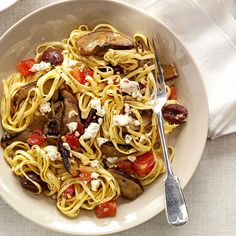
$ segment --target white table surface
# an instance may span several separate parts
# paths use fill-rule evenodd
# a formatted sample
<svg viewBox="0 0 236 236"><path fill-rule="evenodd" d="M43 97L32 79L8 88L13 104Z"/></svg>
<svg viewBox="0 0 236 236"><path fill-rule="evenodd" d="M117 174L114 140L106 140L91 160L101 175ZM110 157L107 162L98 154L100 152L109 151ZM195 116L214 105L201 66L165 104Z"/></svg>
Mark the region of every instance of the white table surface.
<svg viewBox="0 0 236 236"><path fill-rule="evenodd" d="M230 236L236 236L236 206L235 202L236 196L236 134L232 134L212 141L208 141L199 165L192 179L184 191L188 205L190 220L186 225L178 228L169 226L166 222L164 211L163 212L147 222L141 225L127 231L119 233L114 236L131 236L135 235L144 236L152 236L156 235L165 236ZM43 228L29 221L21 216L13 210L0 198L0 236L10 236L14 235L19 236L63 236L64 234L57 233ZM31 11L56 1L50 0L21 0L10 8L0 13L0 35L2 35L9 27Z"/></svg>

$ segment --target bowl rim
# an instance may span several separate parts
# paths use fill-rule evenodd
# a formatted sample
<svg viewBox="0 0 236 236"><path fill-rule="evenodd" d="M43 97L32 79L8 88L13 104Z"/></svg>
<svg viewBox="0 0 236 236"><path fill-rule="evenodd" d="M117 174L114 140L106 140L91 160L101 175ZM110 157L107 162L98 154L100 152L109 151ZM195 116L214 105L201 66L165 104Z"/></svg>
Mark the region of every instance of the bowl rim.
<svg viewBox="0 0 236 236"><path fill-rule="evenodd" d="M204 137L202 142L202 146L199 152L200 156L196 163L193 167L193 171L191 175L187 178L182 188L184 189L187 185L191 179L194 173L195 173L200 161L207 141L207 137L209 124L209 106L207 94L205 85L203 81L203 77L198 65L189 50L185 45L185 44L176 33L160 20L153 16L148 14L146 11L139 8L126 2L123 2L115 0L99 0L105 2L110 2L114 4L121 5L140 13L145 15L151 18L156 21L165 28L168 32L172 34L185 50L192 62L193 66L197 73L199 78L199 82L202 90L202 94L201 94L204 98L205 102L204 106L206 111L205 117L206 121L205 125L205 129L202 136ZM159 212L152 212L148 215L142 216L142 219L138 218L133 222L117 229L112 230L108 230L104 232L97 232L96 234L87 232L82 234L78 232L78 233L70 231L59 229L57 227L50 225L46 225L42 223L35 218L31 218L26 214L18 209L17 207L10 204L10 202L0 191L0 195L5 202L13 209L19 214L34 223L47 229L62 233L73 235L96 235L113 234L118 232L122 232L142 224L149 220L164 210L164 204L162 208ZM48 4L33 11L26 15L15 23L7 30L2 35L0 38L0 42L19 24L23 23L27 19L36 14L48 8L54 7L56 5L62 5L68 2L84 2L82 1L91 2L97 2L97 0L65 0L61 1Z"/></svg>

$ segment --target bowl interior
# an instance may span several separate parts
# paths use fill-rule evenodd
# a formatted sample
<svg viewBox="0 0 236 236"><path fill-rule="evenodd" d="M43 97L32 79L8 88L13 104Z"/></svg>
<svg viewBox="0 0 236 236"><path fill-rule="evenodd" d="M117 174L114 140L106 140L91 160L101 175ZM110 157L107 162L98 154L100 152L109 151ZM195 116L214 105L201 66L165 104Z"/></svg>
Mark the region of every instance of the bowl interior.
<svg viewBox="0 0 236 236"><path fill-rule="evenodd" d="M67 36L78 24L87 24L90 26L94 26L99 23L107 23L111 24L125 34L131 36L135 33L142 33L149 35L151 31L157 33L159 38L160 53L163 62L174 62L177 66L180 76L177 80L178 99L188 108L189 112L188 122L182 127L175 142L175 157L173 163L173 171L180 177L183 187L187 184L196 168L201 156L206 139L208 119L207 97L199 74L194 63L185 48L172 32L163 25L153 18L142 12L132 7L114 1L79 0L81 1L65 1L45 8L38 11L23 19L6 33L0 40L0 78L3 79L16 70L16 64L21 60L33 55L36 47L43 42L61 40ZM78 218L74 219L69 219L65 217L57 210L53 201L44 197L38 196L37 197L23 190L17 180L4 160L2 148L0 151L0 194L5 201L18 212L29 219L43 226L59 231L72 234L95 235L112 233L130 228L143 222L149 219L164 209L163 196L163 185L161 180L157 181L147 188L144 193L134 201L130 202L125 200L121 200L118 209L118 213L115 218L97 219L93 212L82 211ZM2 96L3 89L1 84L0 89L0 93ZM1 128L0 135L4 134Z"/></svg>

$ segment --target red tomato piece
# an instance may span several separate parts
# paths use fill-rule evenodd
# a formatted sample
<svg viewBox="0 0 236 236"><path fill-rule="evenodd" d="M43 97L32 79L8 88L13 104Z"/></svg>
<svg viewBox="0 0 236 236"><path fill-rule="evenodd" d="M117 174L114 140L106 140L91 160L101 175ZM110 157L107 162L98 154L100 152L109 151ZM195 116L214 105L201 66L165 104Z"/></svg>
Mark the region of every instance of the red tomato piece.
<svg viewBox="0 0 236 236"><path fill-rule="evenodd" d="M75 194L75 185L73 185L75 184L71 185L63 192L63 196L67 197L65 198L70 198L74 196Z"/></svg>
<svg viewBox="0 0 236 236"><path fill-rule="evenodd" d="M103 218L108 217L115 216L117 211L117 205L116 200L110 200L110 201L102 203L97 206L96 205L95 211L97 219L98 218Z"/></svg>
<svg viewBox="0 0 236 236"><path fill-rule="evenodd" d="M79 178L83 181L91 182L90 181L92 180L91 173L89 172L82 172L79 174Z"/></svg>
<svg viewBox="0 0 236 236"><path fill-rule="evenodd" d="M155 161L152 152L148 152L144 154L137 157L136 158L136 159L132 164L135 174L139 177L143 177L149 174L153 168L155 163Z"/></svg>
<svg viewBox="0 0 236 236"><path fill-rule="evenodd" d="M72 133L67 133L65 136L66 141L70 146L73 150L79 147L80 146L80 142L78 137L77 137Z"/></svg>
<svg viewBox="0 0 236 236"><path fill-rule="evenodd" d="M35 60L33 58L29 58L31 59L22 60L17 66L18 71L24 76L32 75L35 73L30 71L30 70L35 63Z"/></svg>
<svg viewBox="0 0 236 236"><path fill-rule="evenodd" d="M170 88L171 92L169 98L169 99L173 99L176 100L177 98L176 87L173 83L173 86L172 84Z"/></svg>
<svg viewBox="0 0 236 236"><path fill-rule="evenodd" d="M45 138L46 138L41 129L37 129L35 130L34 130L32 134L30 134L29 138L28 136L27 142L31 145L40 145L44 142Z"/></svg>
<svg viewBox="0 0 236 236"><path fill-rule="evenodd" d="M133 174L134 172L133 165L132 167L132 162L127 160L123 160L125 161L118 161L116 164L118 168L122 170L128 174Z"/></svg>
<svg viewBox="0 0 236 236"><path fill-rule="evenodd" d="M75 69L70 72L71 74L79 83L84 84L87 82L86 77L88 75L92 77L93 75L93 71L90 69L89 68L82 70L82 71L78 69Z"/></svg>

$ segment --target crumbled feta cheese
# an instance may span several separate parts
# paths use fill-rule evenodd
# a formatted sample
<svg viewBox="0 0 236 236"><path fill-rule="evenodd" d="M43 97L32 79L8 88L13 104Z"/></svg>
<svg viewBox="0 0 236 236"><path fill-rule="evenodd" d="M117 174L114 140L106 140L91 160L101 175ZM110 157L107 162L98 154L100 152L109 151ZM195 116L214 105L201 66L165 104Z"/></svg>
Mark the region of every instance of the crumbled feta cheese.
<svg viewBox="0 0 236 236"><path fill-rule="evenodd" d="M136 157L134 156L129 156L126 158L132 162L134 162L136 159Z"/></svg>
<svg viewBox="0 0 236 236"><path fill-rule="evenodd" d="M69 59L70 60L65 60L63 61L63 65L67 67L73 67L77 65L78 63L78 61Z"/></svg>
<svg viewBox="0 0 236 236"><path fill-rule="evenodd" d="M44 148L46 152L46 156L49 157L49 158L51 161L60 160L61 158L60 152L59 154L57 147L55 146L49 145Z"/></svg>
<svg viewBox="0 0 236 236"><path fill-rule="evenodd" d="M91 180L91 190L93 191L97 191L100 185L100 181L98 180Z"/></svg>
<svg viewBox="0 0 236 236"><path fill-rule="evenodd" d="M128 144L130 144L132 140L132 137L129 135L125 135L125 142Z"/></svg>
<svg viewBox="0 0 236 236"><path fill-rule="evenodd" d="M129 105L125 103L124 105L124 109L125 113L128 113L129 115L130 110L130 106Z"/></svg>
<svg viewBox="0 0 236 236"><path fill-rule="evenodd" d="M105 159L110 163L113 164L118 160L118 157L109 157Z"/></svg>
<svg viewBox="0 0 236 236"><path fill-rule="evenodd" d="M141 91L136 91L132 93L132 97L135 98L137 98L138 101L141 101L142 95L140 92Z"/></svg>
<svg viewBox="0 0 236 236"><path fill-rule="evenodd" d="M93 179L98 179L99 175L99 173L93 172L92 171L91 176Z"/></svg>
<svg viewBox="0 0 236 236"><path fill-rule="evenodd" d="M77 131L75 131L74 135L75 133L75 137L79 137L80 135L81 134Z"/></svg>
<svg viewBox="0 0 236 236"><path fill-rule="evenodd" d="M97 137L97 142L99 147L100 147L109 140L107 138L103 138L99 137L98 139Z"/></svg>
<svg viewBox="0 0 236 236"><path fill-rule="evenodd" d="M85 130L83 135L80 137L84 139L84 140L88 139L95 138L98 132L99 132L100 126L99 124L92 122Z"/></svg>
<svg viewBox="0 0 236 236"><path fill-rule="evenodd" d="M113 78L107 78L107 83L110 84L108 85L113 84Z"/></svg>
<svg viewBox="0 0 236 236"><path fill-rule="evenodd" d="M67 124L68 130L69 128L69 132L74 133L72 132L76 131L78 125L77 122L71 122Z"/></svg>
<svg viewBox="0 0 236 236"><path fill-rule="evenodd" d="M98 124L101 125L103 124L103 119L102 118L98 118Z"/></svg>
<svg viewBox="0 0 236 236"><path fill-rule="evenodd" d="M101 116L99 117L103 117L105 115L105 111L104 107L101 106L101 101L99 99L95 98L96 99L92 99L90 105L91 103L91 108L95 109L97 110L96 115Z"/></svg>
<svg viewBox="0 0 236 236"><path fill-rule="evenodd" d="M49 71L51 68L51 63L42 61L39 63L37 63L33 65L30 69L31 72L45 71Z"/></svg>
<svg viewBox="0 0 236 236"><path fill-rule="evenodd" d="M61 145L64 145L62 146L68 150L71 150L71 148L69 144L65 142Z"/></svg>
<svg viewBox="0 0 236 236"><path fill-rule="evenodd" d="M77 116L78 114L75 110L71 110L73 111L70 111L68 117L71 118L74 116Z"/></svg>
<svg viewBox="0 0 236 236"><path fill-rule="evenodd" d="M43 114L51 112L50 102L44 102L46 103L42 103L39 108L40 112Z"/></svg>
<svg viewBox="0 0 236 236"><path fill-rule="evenodd" d="M85 86L89 86L89 82L87 82L86 81Z"/></svg>
<svg viewBox="0 0 236 236"><path fill-rule="evenodd" d="M91 161L90 165L92 166L90 167L97 168L99 165L99 161L97 160L93 160L95 161Z"/></svg>
<svg viewBox="0 0 236 236"><path fill-rule="evenodd" d="M134 98L140 99L140 96L142 96L140 92L140 90L139 83L136 81L131 81L126 78L122 78L124 79L121 79L120 84L121 91L126 93L130 95Z"/></svg>
<svg viewBox="0 0 236 236"><path fill-rule="evenodd" d="M133 126L140 126L140 124L139 120L134 120L133 124L135 125Z"/></svg>
<svg viewBox="0 0 236 236"><path fill-rule="evenodd" d="M121 115L117 115L113 116L113 121L115 125L120 126L125 126L129 124L132 120L132 118L127 114L123 115L122 113Z"/></svg>

